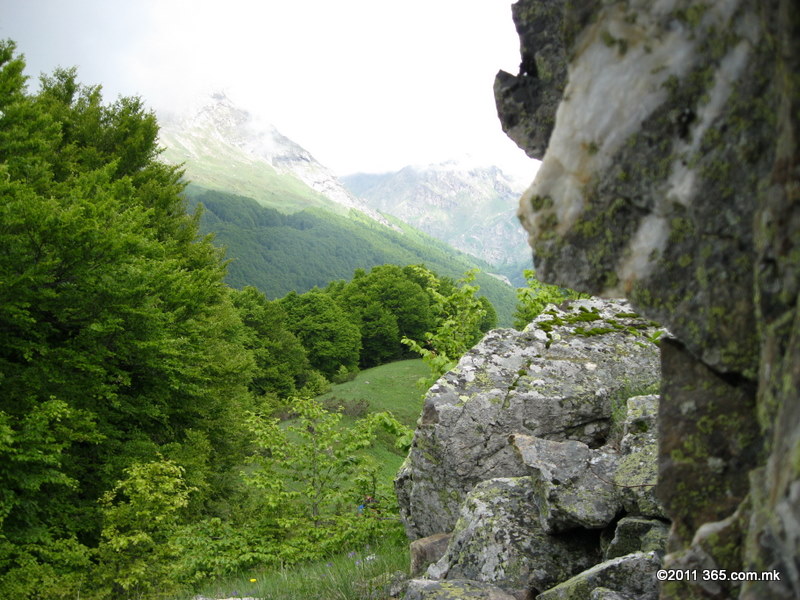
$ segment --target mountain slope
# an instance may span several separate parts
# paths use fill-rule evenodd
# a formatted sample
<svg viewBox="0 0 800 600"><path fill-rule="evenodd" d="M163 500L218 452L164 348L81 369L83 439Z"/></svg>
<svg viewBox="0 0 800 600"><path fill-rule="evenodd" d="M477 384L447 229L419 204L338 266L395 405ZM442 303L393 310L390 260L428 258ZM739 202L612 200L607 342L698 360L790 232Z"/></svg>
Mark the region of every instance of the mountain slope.
<svg viewBox="0 0 800 600"><path fill-rule="evenodd" d="M484 272L478 279L482 291L496 307L500 324L511 325L515 298L514 289L485 273L493 270L489 264L468 256L390 216L384 215L355 197L337 178L299 145L279 133L271 124L260 121L231 102L224 94L215 94L207 102L182 114L161 116L160 142L165 148L162 159L185 164L186 178L192 182L185 192L190 205L204 204L201 229L216 236L217 243L226 247L230 262L227 281L236 288L253 284L273 299L292 291L302 292L337 279L350 279L357 268L368 269L379 264L424 264L441 275L457 278L475 266Z"/></svg>
<svg viewBox="0 0 800 600"><path fill-rule="evenodd" d="M530 252L525 234L516 218L516 208L523 189L495 166L482 167L454 162L449 162L436 165L410 166L394 173L378 174L356 174L341 178L348 189L375 209L394 216L445 242L494 266L497 271L511 277L519 276L523 267L530 266Z"/></svg>
<svg viewBox="0 0 800 600"><path fill-rule="evenodd" d="M439 274L457 278L472 267L481 269L476 282L481 286L480 294L489 298L497 311L499 326L511 326L516 301L515 290L489 274L490 266L418 231L398 221L394 223L396 230L375 222L355 211L348 217L313 208L290 214L286 214L261 205L253 199L190 185L186 193L191 207L202 202L201 231L215 234L215 243L226 248L229 260L227 282L234 287L255 286L271 298L281 297L292 290L302 292L338 279L350 280L356 268L368 269L381 264L423 264Z"/></svg>
<svg viewBox="0 0 800 600"><path fill-rule="evenodd" d="M203 103L180 114L164 114L159 116L160 128L160 141L165 148L163 158L171 163L185 163L187 179L207 188L230 192L255 199L262 204L286 212L295 212L310 207L321 207L343 215L354 208L363 212L378 222L388 225L389 221L352 195L328 169L315 160L309 152L282 134L272 124L261 121L247 111L237 106L222 93L214 93Z"/></svg>

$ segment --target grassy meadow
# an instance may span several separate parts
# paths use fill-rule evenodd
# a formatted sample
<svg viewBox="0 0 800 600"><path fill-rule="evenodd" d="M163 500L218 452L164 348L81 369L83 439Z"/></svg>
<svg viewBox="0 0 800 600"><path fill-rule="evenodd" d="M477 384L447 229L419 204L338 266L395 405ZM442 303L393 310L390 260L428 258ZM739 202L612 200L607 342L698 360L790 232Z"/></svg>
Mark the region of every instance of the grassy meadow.
<svg viewBox="0 0 800 600"><path fill-rule="evenodd" d="M399 524L395 535L387 536L378 543L306 564L280 568L258 568L216 581L204 587L199 595L205 598L255 598L259 600L365 600L379 597L398 572L406 573L409 565L408 542ZM394 362L362 371L351 381L334 385L330 391L318 398L330 410L340 410L343 414L342 424L346 427L369 412L391 411L404 425L414 428L422 407L422 390L417 384L418 379L429 374L428 366L419 359ZM385 483L390 483L405 458L404 453L395 448L390 436L380 436L369 453L381 466L380 476ZM174 600L190 600L197 595L193 595Z"/></svg>

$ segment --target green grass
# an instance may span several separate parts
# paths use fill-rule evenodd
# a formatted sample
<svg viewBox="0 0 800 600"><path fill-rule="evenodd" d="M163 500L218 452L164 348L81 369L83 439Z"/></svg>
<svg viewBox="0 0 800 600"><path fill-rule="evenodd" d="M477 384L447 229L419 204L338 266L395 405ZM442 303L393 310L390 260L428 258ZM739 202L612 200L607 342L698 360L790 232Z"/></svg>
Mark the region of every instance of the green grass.
<svg viewBox="0 0 800 600"><path fill-rule="evenodd" d="M317 398L330 410L342 405L344 416L342 423L346 425L368 412L372 413L385 411L390 412L402 423L413 430L422 408L423 391L415 384L419 378L428 376L429 370L420 358L393 362L360 372L354 380L332 386L331 391ZM392 482L405 457L405 453L395 447L393 438L385 433L380 433L369 453L381 468L380 479L388 483Z"/></svg>
<svg viewBox="0 0 800 600"><path fill-rule="evenodd" d="M393 574L399 571L407 576L409 565L408 540L400 533L371 546L367 546L356 552L345 553L303 565L286 568L263 570L255 570L219 581L202 589L199 595L209 598L233 598L246 597L268 600L370 600L388 596L384 591ZM193 595L179 600L189 600Z"/></svg>
<svg viewBox="0 0 800 600"><path fill-rule="evenodd" d="M336 385L330 391L319 398L325 404L333 404L338 400L346 406L361 403L365 404L369 412L391 411L404 425L414 428L421 411L423 391L415 384L418 379L429 375L429 369L421 359L412 359L390 363L362 371L351 381Z"/></svg>

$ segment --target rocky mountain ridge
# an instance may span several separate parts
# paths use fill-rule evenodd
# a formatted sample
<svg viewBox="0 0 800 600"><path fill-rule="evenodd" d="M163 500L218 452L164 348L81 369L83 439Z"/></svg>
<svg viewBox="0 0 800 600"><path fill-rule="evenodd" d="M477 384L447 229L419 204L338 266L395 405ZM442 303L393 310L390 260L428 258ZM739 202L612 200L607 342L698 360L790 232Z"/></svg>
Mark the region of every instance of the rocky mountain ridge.
<svg viewBox="0 0 800 600"><path fill-rule="evenodd" d="M353 209L384 225L393 227L386 218L350 193L330 170L319 162L304 148L279 132L272 124L259 119L233 102L223 92L215 92L205 101L181 114L160 115L160 140L166 149L164 155L171 162L185 162L188 177L195 183L208 188L247 195L268 205L261 185L269 182L278 191L287 186L297 200L296 211L312 204L330 208L339 207L341 213ZM250 172L236 173L234 169L244 167Z"/></svg>
<svg viewBox="0 0 800 600"><path fill-rule="evenodd" d="M373 208L383 213L390 214L455 247L502 269L507 266L521 274L520 259L527 254L527 238L516 216L514 207L525 186L508 176L498 167L453 160L437 164L407 166L397 172L380 174L357 174L345 176L341 179L351 192Z"/></svg>

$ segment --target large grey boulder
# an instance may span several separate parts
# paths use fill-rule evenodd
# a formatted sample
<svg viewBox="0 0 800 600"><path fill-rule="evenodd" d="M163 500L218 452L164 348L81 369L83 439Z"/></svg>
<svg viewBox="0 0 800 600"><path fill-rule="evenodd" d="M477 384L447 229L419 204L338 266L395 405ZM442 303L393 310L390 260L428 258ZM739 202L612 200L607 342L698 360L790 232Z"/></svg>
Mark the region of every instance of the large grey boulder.
<svg viewBox="0 0 800 600"><path fill-rule="evenodd" d="M600 529L611 523L622 507L621 490L614 483L618 456L607 448L592 450L587 445L577 441L557 442L524 435L516 434L511 436L511 441L530 470L534 489L533 500L542 530L548 533L555 533L580 527L588 529Z"/></svg>
<svg viewBox="0 0 800 600"><path fill-rule="evenodd" d="M608 597L606 590L614 591L623 598L634 598L638 600L658 600L658 581L656 577L657 570L661 568L661 562L655 552L638 552L603 562L580 574L537 596L535 600L591 600L593 591L598 588Z"/></svg>
<svg viewBox="0 0 800 600"><path fill-rule="evenodd" d="M534 249L538 277L545 281L600 295L626 295L642 313L664 324L677 338L664 344L664 388L661 393L659 495L673 523L670 552L698 551L696 535L705 524L721 522L738 512L735 553L726 545L701 548L715 564L736 556L736 570L780 571L781 579L742 584L741 598L795 598L800 590L800 470L797 465L800 445L800 303L800 87L800 5L797 1L695 0L518 0L513 15L520 36L522 61L519 75L498 75L495 90L502 126L531 155L544 157L536 179L521 200L520 213ZM664 598L694 598L702 592L689 584L664 590Z"/></svg>
<svg viewBox="0 0 800 600"><path fill-rule="evenodd" d="M563 535L550 535L542 530L536 509L534 481L530 477L493 479L478 484L468 495L461 507L459 518L446 552L440 561L428 569L428 576L435 579L469 579L490 583L517 593L532 589L541 591L569 578L596 563L600 558L597 533L579 530Z"/></svg>
<svg viewBox="0 0 800 600"><path fill-rule="evenodd" d="M489 582L521 596L527 591L541 592L560 583L599 562L637 552L655 551L659 557L665 552L668 527L663 520L651 518L664 513L653 494L657 461L655 420L658 404L658 396L638 396L626 400L626 414L618 416L614 428L617 432L605 446L595 449L574 440L560 442L514 433L508 438L530 474L524 477L491 479L477 484L467 495L460 508L458 520L444 556L427 570L428 577L435 579L457 578ZM624 508L634 515L617 520Z"/></svg>
<svg viewBox="0 0 800 600"><path fill-rule="evenodd" d="M452 530L456 523L459 507L469 491L480 481L502 477L516 477L529 474L529 470L508 440L509 434L516 433L556 441L576 440L594 449L605 444L611 433L614 408L625 404L626 399L657 388L659 379L658 349L649 339L657 331L653 324L635 316L625 301L592 299L576 301L565 307L551 306L523 332L504 329L491 331L428 391L409 454L395 482L406 533L413 539Z"/></svg>

